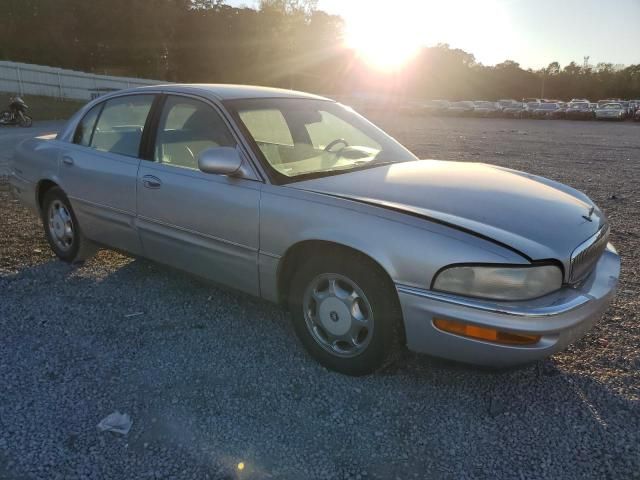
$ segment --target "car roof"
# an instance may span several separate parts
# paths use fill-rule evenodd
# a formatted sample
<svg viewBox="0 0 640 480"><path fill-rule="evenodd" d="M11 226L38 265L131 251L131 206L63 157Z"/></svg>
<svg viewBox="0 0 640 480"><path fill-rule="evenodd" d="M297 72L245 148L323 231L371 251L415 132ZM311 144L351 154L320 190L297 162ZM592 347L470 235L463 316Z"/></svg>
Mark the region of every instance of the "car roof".
<svg viewBox="0 0 640 480"><path fill-rule="evenodd" d="M128 89L119 91L118 94L139 92L147 90L162 90L167 92L196 93L202 94L213 97L218 100L228 100L258 98L300 98L305 99L328 100L327 98L308 93L292 90L259 86L227 84L159 84Z"/></svg>

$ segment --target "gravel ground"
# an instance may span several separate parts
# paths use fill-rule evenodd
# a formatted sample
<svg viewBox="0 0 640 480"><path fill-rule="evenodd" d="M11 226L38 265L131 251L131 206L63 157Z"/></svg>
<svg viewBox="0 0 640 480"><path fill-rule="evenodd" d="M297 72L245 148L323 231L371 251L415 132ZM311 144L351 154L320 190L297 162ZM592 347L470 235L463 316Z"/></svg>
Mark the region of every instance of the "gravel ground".
<svg viewBox="0 0 640 480"><path fill-rule="evenodd" d="M349 378L325 370L308 357L297 342L286 314L268 303L214 287L152 263L105 251L81 267L69 267L54 259L47 246L38 220L9 198L6 185L0 185L0 202L4 211L0 233L0 478L128 478L325 479L605 478L616 479L640 478L640 328L638 324L640 284L640 125L569 122L456 119L373 118L422 157L489 162L541 174L582 189L606 211L613 226L612 240L622 255L623 267L619 294L603 320L581 341L544 362L514 370L488 371L409 354L393 368L365 378ZM134 423L127 437L97 430L97 423L116 409L130 414ZM0 141L5 157L15 131L0 131Z"/></svg>

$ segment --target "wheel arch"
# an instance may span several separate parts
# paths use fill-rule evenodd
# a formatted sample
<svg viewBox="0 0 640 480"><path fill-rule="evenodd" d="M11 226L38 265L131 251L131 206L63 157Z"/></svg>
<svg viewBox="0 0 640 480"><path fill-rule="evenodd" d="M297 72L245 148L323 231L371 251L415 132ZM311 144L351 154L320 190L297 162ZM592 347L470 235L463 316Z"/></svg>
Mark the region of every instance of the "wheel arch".
<svg viewBox="0 0 640 480"><path fill-rule="evenodd" d="M59 184L54 181L50 179L42 179L37 183L36 190L36 204L40 212L42 210L43 202L45 196L47 192L53 188L61 188Z"/></svg>
<svg viewBox="0 0 640 480"><path fill-rule="evenodd" d="M366 262L373 268L374 268L386 278L393 296L392 300L395 302L400 313L402 315L399 298L394 282L391 276L381 263L370 255L352 246L336 242L325 240L302 240L290 246L280 260L277 271L277 287L278 303L282 306L287 306L291 284L296 268L305 256L310 255L343 255L349 258L359 257L360 261ZM404 321L400 321L400 331L401 341L404 345L406 341L404 326Z"/></svg>
<svg viewBox="0 0 640 480"><path fill-rule="evenodd" d="M383 268L381 264L369 255L356 248L336 242L324 240L302 240L290 246L286 251L280 260L277 272L277 278L278 300L280 304L285 304L288 296L291 280L295 271L295 267L301 262L305 255L316 255L323 254L327 255L354 254L365 258L370 263L387 277L392 284L393 282L387 271Z"/></svg>

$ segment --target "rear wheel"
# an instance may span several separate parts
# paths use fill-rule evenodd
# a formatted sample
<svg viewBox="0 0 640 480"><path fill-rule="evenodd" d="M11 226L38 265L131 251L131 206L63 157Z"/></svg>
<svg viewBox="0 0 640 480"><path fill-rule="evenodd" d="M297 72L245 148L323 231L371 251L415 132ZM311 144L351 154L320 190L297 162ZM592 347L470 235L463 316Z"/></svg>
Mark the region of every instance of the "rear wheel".
<svg viewBox="0 0 640 480"><path fill-rule="evenodd" d="M96 246L82 235L77 219L65 194L60 188L54 187L47 191L44 197L41 214L46 238L51 248L60 259L69 263L81 262L91 257L97 250Z"/></svg>
<svg viewBox="0 0 640 480"><path fill-rule="evenodd" d="M351 254L323 258L309 259L294 275L289 301L296 333L307 351L325 367L345 374L357 376L371 373L383 365L396 345L402 320L396 294L393 285L386 275L365 256Z"/></svg>
<svg viewBox="0 0 640 480"><path fill-rule="evenodd" d="M32 119L29 115L23 114L22 114L19 119L19 125L22 127L31 127L32 125Z"/></svg>

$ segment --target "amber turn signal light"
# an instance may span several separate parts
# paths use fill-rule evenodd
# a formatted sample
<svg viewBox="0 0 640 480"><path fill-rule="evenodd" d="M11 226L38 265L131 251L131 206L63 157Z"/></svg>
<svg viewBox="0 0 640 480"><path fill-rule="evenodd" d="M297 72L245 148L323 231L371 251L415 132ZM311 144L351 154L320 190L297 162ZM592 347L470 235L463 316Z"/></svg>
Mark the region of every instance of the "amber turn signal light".
<svg viewBox="0 0 640 480"><path fill-rule="evenodd" d="M512 345L528 345L536 343L540 340L541 336L535 335L518 334L505 332L490 328L477 326L451 320L439 319L434 319L434 325L439 329L446 332L466 337L497 343Z"/></svg>

